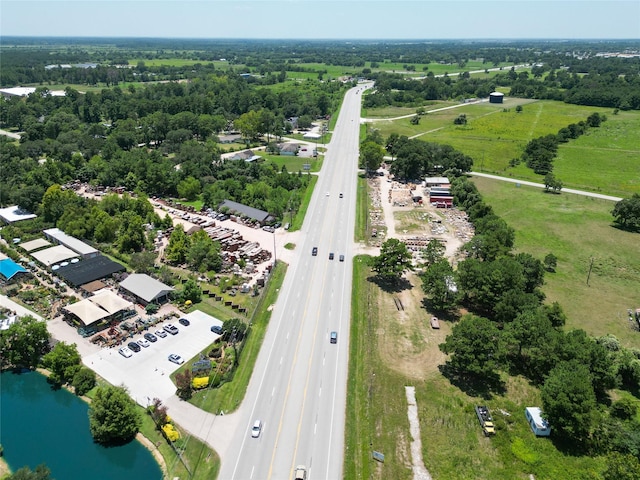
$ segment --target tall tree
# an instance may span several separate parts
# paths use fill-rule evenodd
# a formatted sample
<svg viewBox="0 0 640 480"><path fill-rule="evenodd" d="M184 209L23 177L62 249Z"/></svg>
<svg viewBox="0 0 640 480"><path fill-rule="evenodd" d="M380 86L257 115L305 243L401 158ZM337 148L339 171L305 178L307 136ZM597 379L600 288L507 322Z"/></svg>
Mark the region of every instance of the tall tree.
<svg viewBox="0 0 640 480"><path fill-rule="evenodd" d="M596 410L596 399L592 384L592 379L588 367L576 360L568 362L561 362L551 370L541 390L543 409L552 427L561 434L572 440L584 440L589 437L594 423Z"/></svg>
<svg viewBox="0 0 640 480"><path fill-rule="evenodd" d="M49 342L50 336L47 330L46 323L29 316L27 316L11 324L7 330L0 330L0 360L2 367L17 367L32 368L36 367L39 362L41 357L49 350Z"/></svg>
<svg viewBox="0 0 640 480"><path fill-rule="evenodd" d="M91 434L97 443L108 445L116 445L130 442L138 432L142 422L141 417L134 402L128 395L125 387L104 386L97 389L93 400L89 408L89 418Z"/></svg>
<svg viewBox="0 0 640 480"><path fill-rule="evenodd" d="M455 285L453 268L446 259L443 258L429 265L421 275L422 284L422 288L430 303L435 309L445 310L454 306L457 298L457 289Z"/></svg>
<svg viewBox="0 0 640 480"><path fill-rule="evenodd" d="M380 255L373 258L373 265L372 269L377 273L380 278L387 282L397 282L403 276L404 272L412 269L412 254L407 248L406 244L397 239L391 238L384 242L381 247Z"/></svg>
<svg viewBox="0 0 640 480"><path fill-rule="evenodd" d="M56 383L63 384L71 382L74 376L80 368L81 358L77 348L76 344L68 344L64 342L58 342L51 351L42 357L42 362L45 367L50 370L51 374L50 379Z"/></svg>
<svg viewBox="0 0 640 480"><path fill-rule="evenodd" d="M382 163L384 155L384 150L382 146L373 141L365 141L360 148L360 164L368 171L374 171L378 169Z"/></svg>
<svg viewBox="0 0 640 480"><path fill-rule="evenodd" d="M477 376L488 375L493 376L496 369L500 366L503 355L503 345L500 332L496 324L485 318L467 315L453 327L451 334L447 336L445 342L439 345L441 351L449 355L448 365L455 371L462 374Z"/></svg>
<svg viewBox="0 0 640 480"><path fill-rule="evenodd" d="M614 208L611 213L614 217L614 222L624 228L627 228L632 230L636 230L640 229L640 194L636 193L630 198L624 199L616 203Z"/></svg>

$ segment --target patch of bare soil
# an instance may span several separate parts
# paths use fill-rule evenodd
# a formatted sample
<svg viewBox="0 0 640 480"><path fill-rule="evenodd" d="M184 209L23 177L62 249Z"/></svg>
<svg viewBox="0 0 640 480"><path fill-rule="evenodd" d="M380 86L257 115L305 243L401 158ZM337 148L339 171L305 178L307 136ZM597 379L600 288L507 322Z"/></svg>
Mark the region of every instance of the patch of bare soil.
<svg viewBox="0 0 640 480"><path fill-rule="evenodd" d="M444 363L446 356L439 350L438 345L444 341L446 336L450 331L449 325L441 320L439 330L433 330L430 326L431 313L426 311L422 303L424 295L420 286L420 278L410 273L407 277L411 286L399 292L390 293L381 291L379 298L380 317L385 323L380 325L377 333L380 337L378 342L381 358L388 367L412 380L423 380L437 373L439 364Z"/></svg>

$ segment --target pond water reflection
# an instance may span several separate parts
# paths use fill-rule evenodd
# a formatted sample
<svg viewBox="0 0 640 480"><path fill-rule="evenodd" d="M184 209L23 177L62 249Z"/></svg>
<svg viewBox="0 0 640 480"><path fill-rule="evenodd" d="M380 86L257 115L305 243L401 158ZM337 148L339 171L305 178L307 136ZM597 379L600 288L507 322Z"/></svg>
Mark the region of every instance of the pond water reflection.
<svg viewBox="0 0 640 480"><path fill-rule="evenodd" d="M135 441L123 446L106 448L94 443L89 430L88 405L64 389L52 390L45 377L37 372L17 374L7 372L0 374L0 441L4 449L4 457L13 472L26 465L32 469L44 462L51 471L51 477L60 480L83 480L89 478L93 480L109 480L117 478L134 478L154 480L162 478L161 470L151 454L141 443Z"/></svg>

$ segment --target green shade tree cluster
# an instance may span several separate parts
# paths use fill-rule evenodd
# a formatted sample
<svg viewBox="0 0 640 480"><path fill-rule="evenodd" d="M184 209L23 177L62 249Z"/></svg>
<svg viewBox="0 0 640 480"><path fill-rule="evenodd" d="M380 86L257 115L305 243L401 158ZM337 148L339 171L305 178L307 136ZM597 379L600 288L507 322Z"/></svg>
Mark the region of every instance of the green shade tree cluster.
<svg viewBox="0 0 640 480"><path fill-rule="evenodd" d="M101 386L96 391L88 412L90 431L94 439L98 443L106 445L118 445L127 443L134 439L142 423L141 415L135 403L129 396L125 387Z"/></svg>

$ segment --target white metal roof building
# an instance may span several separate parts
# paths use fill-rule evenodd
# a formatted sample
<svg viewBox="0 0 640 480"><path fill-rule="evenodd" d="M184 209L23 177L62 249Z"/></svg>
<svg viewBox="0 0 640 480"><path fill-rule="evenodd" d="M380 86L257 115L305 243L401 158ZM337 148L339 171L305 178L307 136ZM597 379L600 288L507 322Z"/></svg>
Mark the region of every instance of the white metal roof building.
<svg viewBox="0 0 640 480"><path fill-rule="evenodd" d="M32 253L31 256L47 267L51 266L59 262L63 262L78 257L78 254L65 246L61 245L52 247Z"/></svg>
<svg viewBox="0 0 640 480"><path fill-rule="evenodd" d="M168 300L168 294L175 289L145 274L131 274L119 284L121 288L135 297L144 305L154 302L162 303Z"/></svg>
<svg viewBox="0 0 640 480"><path fill-rule="evenodd" d="M55 242L65 246L76 252L84 258L91 258L98 255L99 251L82 241L65 233L57 228L53 228L42 231L46 237Z"/></svg>
<svg viewBox="0 0 640 480"><path fill-rule="evenodd" d="M18 221L36 218L37 215L25 211L20 209L17 205L0 208L0 219L6 223L10 224Z"/></svg>

